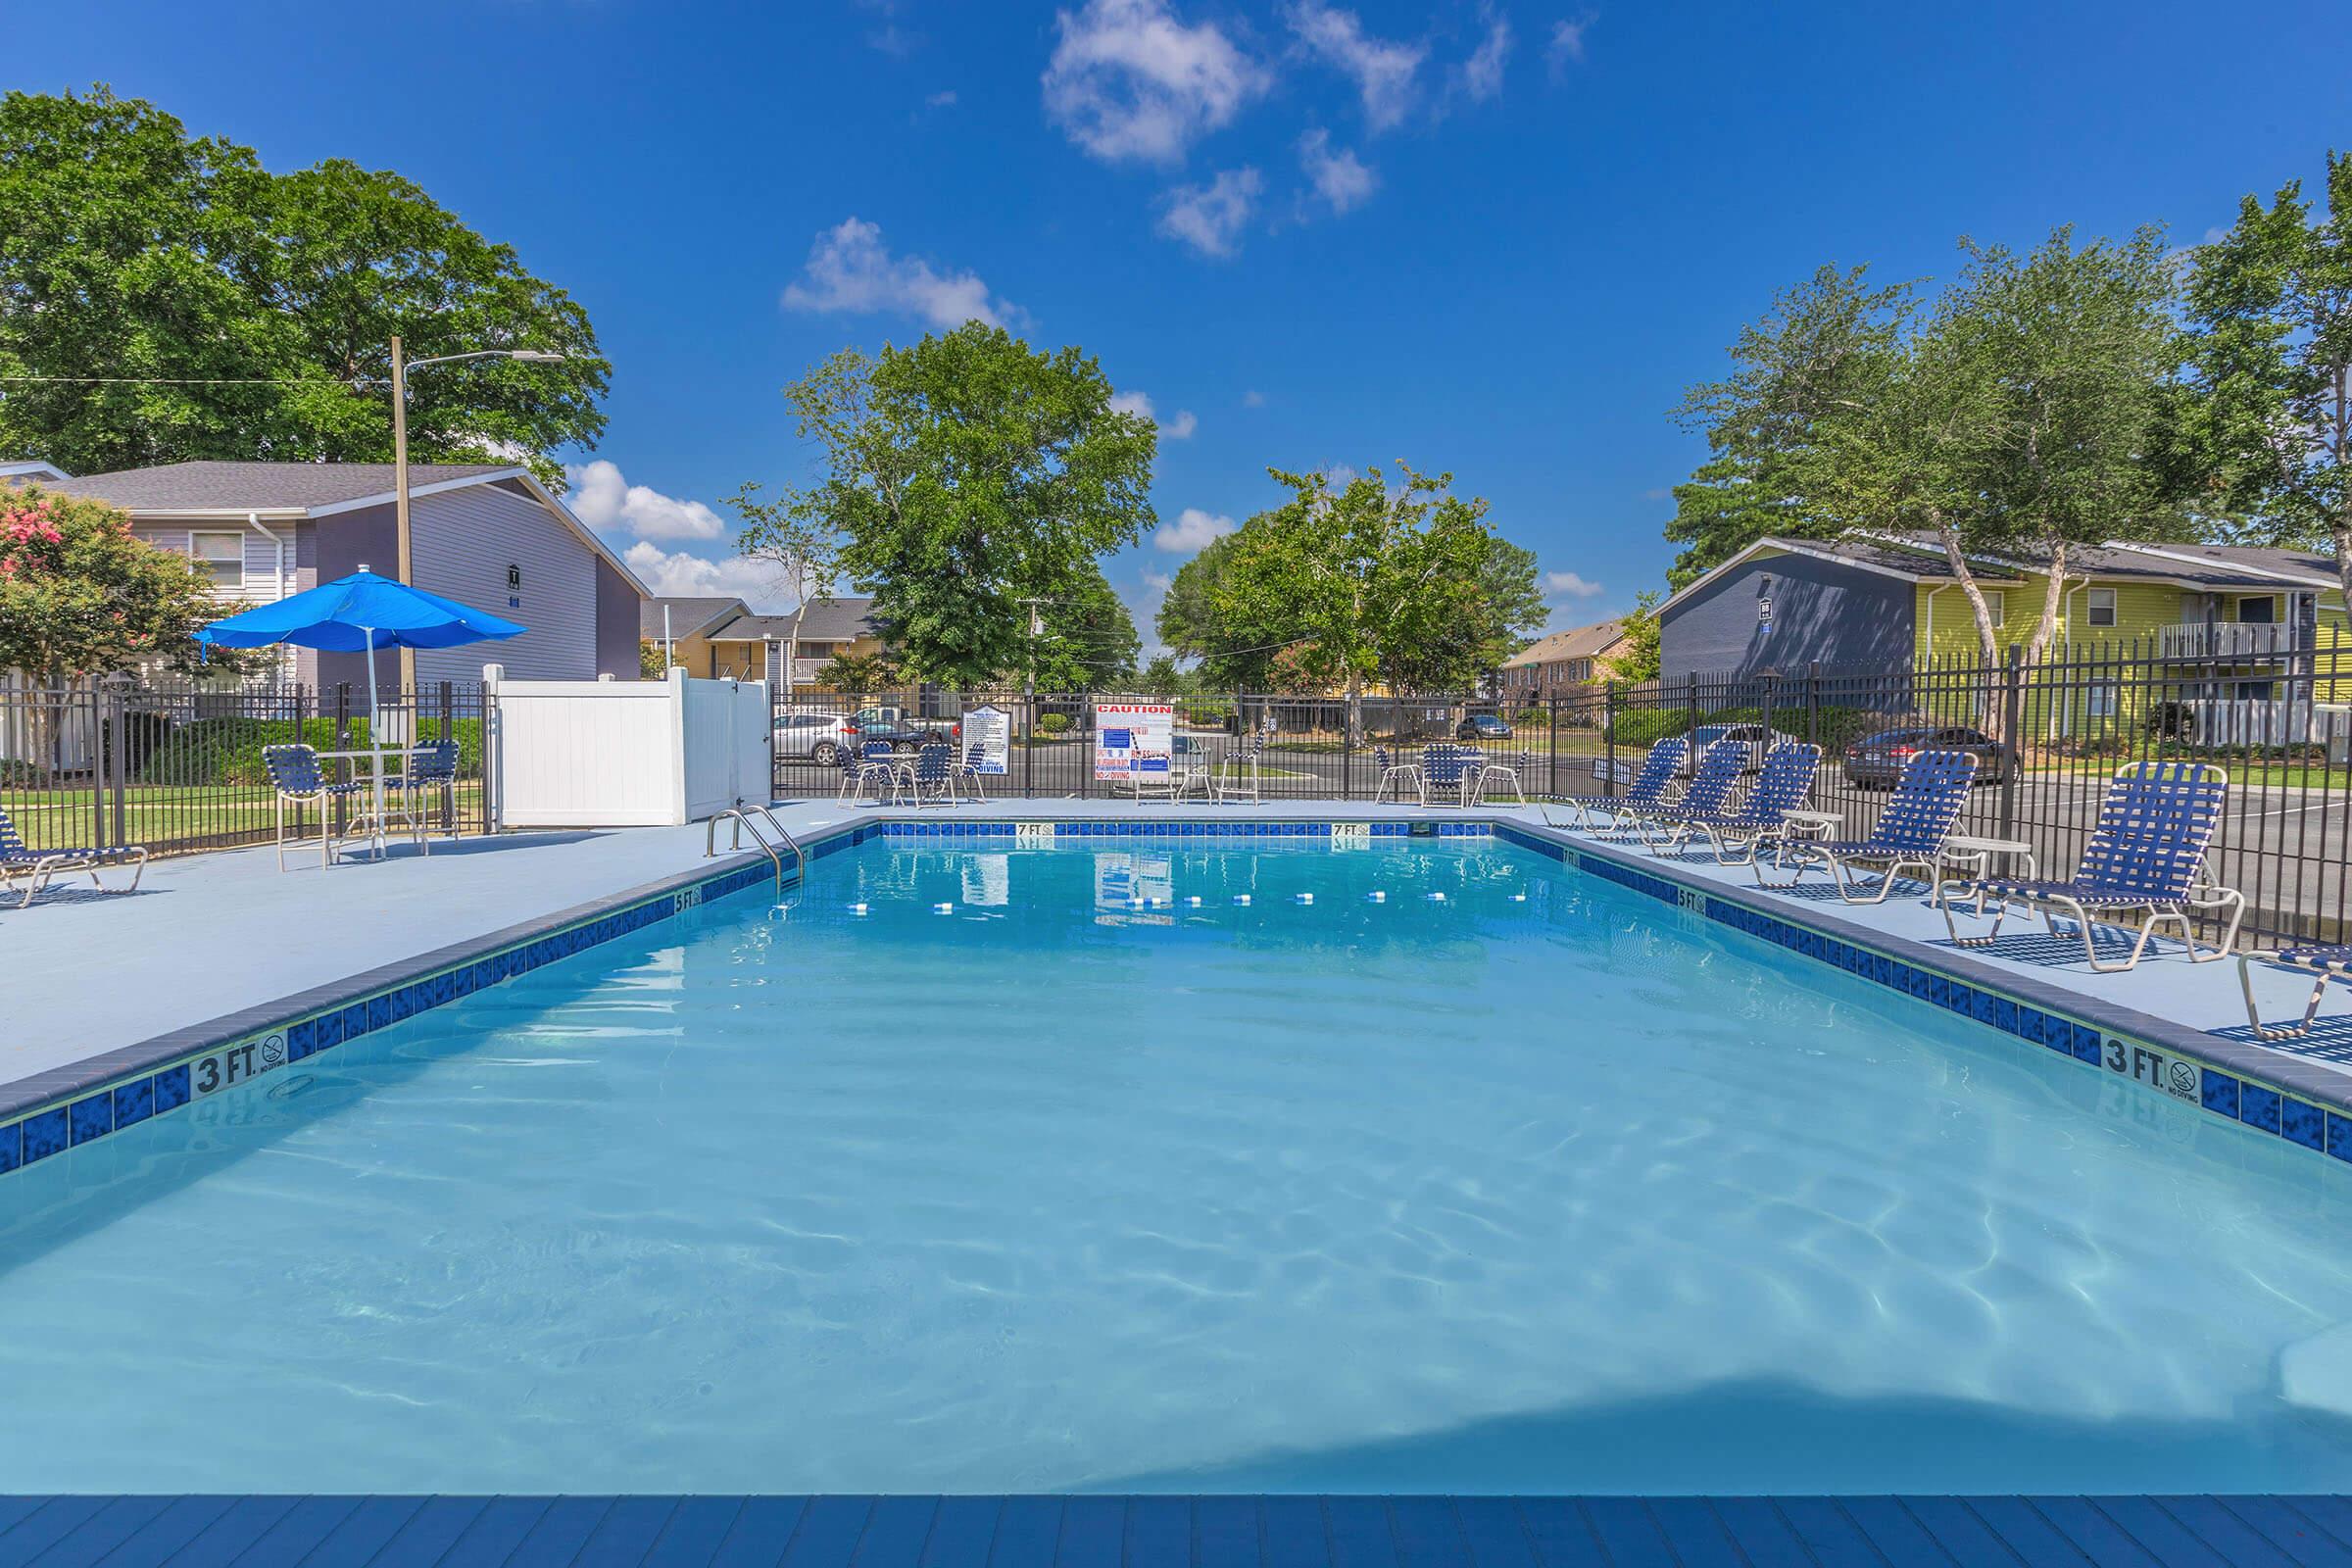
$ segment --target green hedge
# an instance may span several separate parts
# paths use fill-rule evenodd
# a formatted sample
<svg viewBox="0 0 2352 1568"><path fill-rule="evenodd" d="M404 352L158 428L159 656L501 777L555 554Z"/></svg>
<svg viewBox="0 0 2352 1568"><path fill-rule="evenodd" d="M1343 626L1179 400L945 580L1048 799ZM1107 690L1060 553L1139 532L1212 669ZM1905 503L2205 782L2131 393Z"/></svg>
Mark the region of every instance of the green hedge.
<svg viewBox="0 0 2352 1568"><path fill-rule="evenodd" d="M1045 712L1037 717L1035 727L1038 733L1049 736L1059 736L1069 729L1071 720L1068 714L1057 712Z"/></svg>
<svg viewBox="0 0 2352 1568"><path fill-rule="evenodd" d="M1609 738L1617 745L1632 748L1647 747L1659 740L1685 734L1690 726L1687 708L1635 708L1618 710ZM1877 710L1825 707L1817 710L1818 738L1825 752L1834 755L1862 736L1907 722ZM1702 725L1765 722L1761 707L1732 707L1700 711L1697 721ZM1771 722L1776 730L1804 739L1808 729L1808 715L1801 706L1775 707Z"/></svg>
<svg viewBox="0 0 2352 1568"><path fill-rule="evenodd" d="M331 716L301 720L223 717L190 721L152 748L136 775L137 782L155 785L197 786L263 786L269 781L261 759L264 747L301 742L320 750L363 749L368 745L369 723L365 717L350 719L348 745L338 745L337 722ZM461 777L479 778L482 759L482 723L478 718L454 720L454 738L459 742ZM422 723L423 738L428 741L441 737L441 721L428 715Z"/></svg>

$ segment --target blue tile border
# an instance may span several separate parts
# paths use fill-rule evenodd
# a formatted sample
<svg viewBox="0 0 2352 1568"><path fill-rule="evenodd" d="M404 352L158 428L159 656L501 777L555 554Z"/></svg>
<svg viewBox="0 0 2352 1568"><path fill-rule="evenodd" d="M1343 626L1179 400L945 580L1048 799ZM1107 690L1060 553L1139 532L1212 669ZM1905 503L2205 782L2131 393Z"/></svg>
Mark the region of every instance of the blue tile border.
<svg viewBox="0 0 2352 1568"><path fill-rule="evenodd" d="M2051 1050L2240 1126L2352 1163L2352 1078L2308 1068L2299 1093L2277 1085L2301 1065L2246 1046L2143 1018L2098 1018L2103 1009L2082 998L1993 974L1962 957L1873 932L1872 938L1972 971L1964 977L1790 918L1779 906L1759 907L1712 883L1687 883L1619 861L1598 845L1537 833L1517 823L1499 823L1494 832L1501 841L1562 860L1569 867L1704 915L1708 919Z"/></svg>

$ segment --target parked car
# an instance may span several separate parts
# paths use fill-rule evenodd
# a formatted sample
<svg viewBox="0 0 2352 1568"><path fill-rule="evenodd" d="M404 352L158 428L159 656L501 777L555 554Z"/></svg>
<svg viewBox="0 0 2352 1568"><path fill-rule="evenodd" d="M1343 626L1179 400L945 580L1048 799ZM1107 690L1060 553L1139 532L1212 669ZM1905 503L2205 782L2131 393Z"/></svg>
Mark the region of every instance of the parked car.
<svg viewBox="0 0 2352 1568"><path fill-rule="evenodd" d="M1455 739L1463 741L1489 741L1509 739L1514 735L1513 725L1495 714L1473 714L1464 718L1456 728Z"/></svg>
<svg viewBox="0 0 2352 1568"><path fill-rule="evenodd" d="M772 726L774 755L783 758L808 760L822 765L831 765L838 760L840 750L849 733L849 721L840 714L813 710L787 710L775 713Z"/></svg>
<svg viewBox="0 0 2352 1568"><path fill-rule="evenodd" d="M1773 746L1795 741L1797 737L1759 723L1702 724L1690 731L1690 744L1692 757L1716 740L1727 738L1747 743L1748 755L1743 771L1753 773L1761 769L1767 753Z"/></svg>
<svg viewBox="0 0 2352 1568"><path fill-rule="evenodd" d="M908 717L901 708L862 708L845 721L839 744L858 747L887 741L898 754L911 754L928 742L943 741L952 745L960 743L960 719L926 720Z"/></svg>
<svg viewBox="0 0 2352 1568"><path fill-rule="evenodd" d="M2022 774L2022 760L2015 750L1973 727L1944 725L1894 728L1864 736L1847 747L1841 759L1847 780L1857 788L1893 788L1909 759L1921 751L1937 750L1965 751L1978 757L1978 769L1974 781L1977 787L2015 779Z"/></svg>

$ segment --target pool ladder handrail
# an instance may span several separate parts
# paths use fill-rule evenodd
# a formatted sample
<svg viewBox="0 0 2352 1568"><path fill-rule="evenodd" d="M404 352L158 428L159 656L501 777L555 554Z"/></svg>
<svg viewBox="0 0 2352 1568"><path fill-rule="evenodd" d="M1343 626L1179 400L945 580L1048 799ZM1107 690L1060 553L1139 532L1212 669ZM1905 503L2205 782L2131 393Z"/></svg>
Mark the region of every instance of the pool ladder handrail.
<svg viewBox="0 0 2352 1568"><path fill-rule="evenodd" d="M774 868L776 900L781 905L783 896L782 863L777 845L791 849L796 858L797 868L796 886L805 885L807 870L807 855L797 841L766 806L755 803L746 803L716 811L709 820L706 838L706 858L715 858L715 830L721 820L732 820L731 851L741 851L743 832L748 828L756 846L770 858ZM764 820L777 837L773 844L763 833L752 813Z"/></svg>

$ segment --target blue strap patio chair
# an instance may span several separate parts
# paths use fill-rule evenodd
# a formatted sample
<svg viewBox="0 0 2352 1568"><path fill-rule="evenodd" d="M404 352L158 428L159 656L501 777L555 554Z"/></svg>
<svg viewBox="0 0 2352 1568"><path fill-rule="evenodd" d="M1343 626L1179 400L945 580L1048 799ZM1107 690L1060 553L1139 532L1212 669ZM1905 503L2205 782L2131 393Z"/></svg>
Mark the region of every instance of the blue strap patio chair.
<svg viewBox="0 0 2352 1568"><path fill-rule="evenodd" d="M984 765L986 761L986 748L978 743L966 746L960 760L956 761L951 771L954 779L958 787L968 786L975 801L986 800L984 785Z"/></svg>
<svg viewBox="0 0 2352 1568"><path fill-rule="evenodd" d="M1551 820L1547 809L1544 813L1546 825L1596 832L1621 830L1624 825L1618 813L1664 807L1674 800L1688 753L1688 741L1681 736L1659 740L1651 746L1623 797L1608 796L1573 799L1570 818L1564 823Z"/></svg>
<svg viewBox="0 0 2352 1568"><path fill-rule="evenodd" d="M2213 885L2207 870L2207 852L2220 825L2228 795L2228 773L2202 762L2150 761L2126 764L2113 778L2074 879L2066 881L1984 878L1943 884L1936 890L1951 939L1956 946L1979 947L1997 940L2001 920L2012 906L2040 911L2053 938L2060 913L2074 920L2091 969L2114 973L2135 967L2160 923L2178 926L2190 962L2212 961L2230 955L2245 911L2244 894ZM2128 920L2101 917L2140 915L2132 951L2121 964L2101 962L2091 933L2094 922L2128 926ZM1984 936L1962 938L1954 921L1954 888L1975 896L1978 916L1991 901L1994 926ZM2225 933L2215 950L2200 953L2193 936L2194 911L2229 912Z"/></svg>
<svg viewBox="0 0 2352 1568"><path fill-rule="evenodd" d="M445 739L416 746L408 753L405 772L386 780L387 800L399 798L419 846L429 855L429 819L424 810L428 804L442 804L450 835L456 837L455 795L460 755L457 740Z"/></svg>
<svg viewBox="0 0 2352 1568"><path fill-rule="evenodd" d="M906 776L915 805L935 804L951 806L956 803L955 753L945 742L921 745Z"/></svg>
<svg viewBox="0 0 2352 1568"><path fill-rule="evenodd" d="M336 799L352 799L366 796L370 788L366 782L330 780L323 775L316 749L304 743L264 746L262 753L264 768L275 798L277 860L281 871L286 871L287 808L317 806L318 812L318 850L320 856L319 866L322 870L336 859L330 805ZM298 847L308 838L306 834L297 840Z"/></svg>
<svg viewBox="0 0 2352 1568"><path fill-rule="evenodd" d="M1266 744L1263 731L1253 731L1218 762L1213 782L1213 800L1220 805L1229 798L1238 800L1246 788L1251 804L1261 804L1261 756Z"/></svg>
<svg viewBox="0 0 2352 1568"><path fill-rule="evenodd" d="M11 886L21 878L26 883L19 907L27 907L53 877L60 872L86 872L99 892L135 893L149 856L145 846L30 848L5 809L0 809L0 887ZM132 871L129 883L122 888L108 889L100 879L99 870L128 865Z"/></svg>
<svg viewBox="0 0 2352 1568"><path fill-rule="evenodd" d="M1424 808L1437 804L1466 806L1470 804L1478 768L1484 764L1482 755L1472 749L1449 744L1432 744L1424 747L1419 767L1420 780L1419 803ZM1450 791L1454 797L1450 802L1433 799L1440 791Z"/></svg>
<svg viewBox="0 0 2352 1568"><path fill-rule="evenodd" d="M1374 805L1383 802L1392 786L1396 790L1396 800L1400 805L1408 788L1418 799L1421 793L1420 776L1417 765L1385 746L1375 746L1375 764L1381 769Z"/></svg>
<svg viewBox="0 0 2352 1568"><path fill-rule="evenodd" d="M1946 843L1965 808L1979 763L1975 754L1957 751L1929 751L1916 754L1905 764L1895 788L1867 838L1860 840L1784 840L1778 862L1796 868L1788 886L1794 886L1812 866L1827 865L1844 903L1885 903L1901 873L1909 870L1932 889L1936 884ZM1860 877L1850 875L1858 866L1885 867L1876 891L1863 892ZM1766 886L1760 862L1755 869L1759 886Z"/></svg>
<svg viewBox="0 0 2352 1568"><path fill-rule="evenodd" d="M1638 832L1647 837L1652 825L1682 817L1702 817L1726 814L1753 753L1748 742L1724 736L1700 749L1683 793L1671 802L1638 803L1630 799L1619 802L1615 814L1617 831L1602 836L1623 837Z"/></svg>
<svg viewBox="0 0 2352 1568"><path fill-rule="evenodd" d="M1770 748L1754 784L1737 809L1709 812L1687 810L1682 806L1649 818L1648 848L1660 856L1678 851L1700 833L1706 837L1719 864L1755 865L1764 846L1784 843L1789 826L1788 813L1802 808L1810 794L1820 763L1821 748L1808 742L1785 741Z"/></svg>
<svg viewBox="0 0 2352 1568"><path fill-rule="evenodd" d="M893 801L898 800L910 778L911 769L900 761L890 742L868 742L854 750L844 748L838 754L843 780L837 795L837 805L854 805L859 802L868 783L874 786L874 806L885 805L885 789Z"/></svg>

